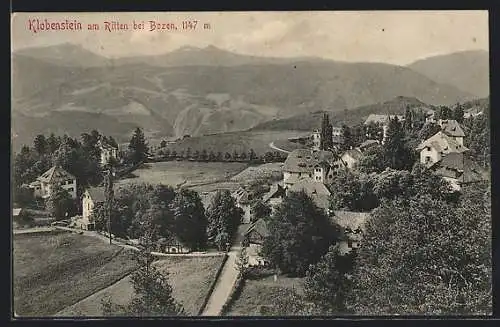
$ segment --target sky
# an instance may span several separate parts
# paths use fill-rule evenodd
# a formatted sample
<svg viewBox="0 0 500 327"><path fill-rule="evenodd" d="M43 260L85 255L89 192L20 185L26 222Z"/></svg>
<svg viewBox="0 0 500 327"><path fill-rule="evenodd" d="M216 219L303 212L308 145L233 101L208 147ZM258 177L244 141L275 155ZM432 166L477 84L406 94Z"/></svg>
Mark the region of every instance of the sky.
<svg viewBox="0 0 500 327"><path fill-rule="evenodd" d="M11 18L11 47L13 51L23 48L54 45L62 43L74 43L98 54L112 58L131 56L160 54L172 51L183 46L205 47L210 45L238 53L260 56L283 57L296 57L311 56L350 62L382 62L400 65L406 65L416 60L436 55L468 50L489 50L488 11L370 11L356 12L334 11L303 11L299 12L192 12L80 13L14 13ZM80 31L34 31L29 29L29 21L35 19L57 22L78 20L84 28ZM114 21L129 25L129 29L120 31L104 31L104 21ZM150 30L150 21L177 24L179 30ZM181 30L181 21L198 20L196 30ZM135 31L131 25L135 22L145 22L144 29ZM87 29L87 24L99 24L101 30L91 31ZM202 28L208 23L210 28Z"/></svg>

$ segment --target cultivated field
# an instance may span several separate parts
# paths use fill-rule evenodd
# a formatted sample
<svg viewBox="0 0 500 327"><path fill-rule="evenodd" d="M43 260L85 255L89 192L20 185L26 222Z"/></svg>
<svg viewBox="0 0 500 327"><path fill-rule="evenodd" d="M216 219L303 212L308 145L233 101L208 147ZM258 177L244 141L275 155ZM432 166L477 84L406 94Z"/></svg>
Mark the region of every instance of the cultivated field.
<svg viewBox="0 0 500 327"><path fill-rule="evenodd" d="M178 301L182 303L187 315L197 315L209 291L209 289L222 262L223 256L205 257L169 257L156 262L157 267L163 272L167 270L169 274L168 279L173 289L173 295ZM103 290L58 313L57 316L102 316L101 304L101 300L109 296L114 303L123 305L128 303L134 292L129 275L118 282Z"/></svg>
<svg viewBox="0 0 500 327"><path fill-rule="evenodd" d="M135 177L119 180L118 185L126 185L129 183L140 183L161 184L175 186L181 184L186 187L193 187L216 183L229 181L231 177L245 169L248 165L244 163L218 162L201 162L179 161L171 161L167 162L147 163L132 173Z"/></svg>
<svg viewBox="0 0 500 327"><path fill-rule="evenodd" d="M13 273L14 311L17 316L49 316L114 283L135 269L136 263L128 251L118 246L106 244L101 240L87 236L65 233L57 234L31 235L15 235L13 242Z"/></svg>
<svg viewBox="0 0 500 327"><path fill-rule="evenodd" d="M262 315L261 311L261 307L265 306L265 307L274 305L276 302L276 298L283 296L283 290L288 289L293 289L300 294L303 289L303 278L292 278L280 275L275 283L272 275L253 279L247 279L240 294L231 307L226 315L231 316L258 316Z"/></svg>

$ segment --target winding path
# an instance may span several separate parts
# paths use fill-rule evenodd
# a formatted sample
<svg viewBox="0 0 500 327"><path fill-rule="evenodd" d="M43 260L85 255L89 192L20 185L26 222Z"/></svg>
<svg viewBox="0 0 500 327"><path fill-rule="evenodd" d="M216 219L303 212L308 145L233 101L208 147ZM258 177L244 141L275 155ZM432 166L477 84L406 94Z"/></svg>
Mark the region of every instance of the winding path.
<svg viewBox="0 0 500 327"><path fill-rule="evenodd" d="M275 150L282 152L287 153L287 154L291 152L277 147L274 144L274 142L270 142L272 143L269 143L269 147Z"/></svg>

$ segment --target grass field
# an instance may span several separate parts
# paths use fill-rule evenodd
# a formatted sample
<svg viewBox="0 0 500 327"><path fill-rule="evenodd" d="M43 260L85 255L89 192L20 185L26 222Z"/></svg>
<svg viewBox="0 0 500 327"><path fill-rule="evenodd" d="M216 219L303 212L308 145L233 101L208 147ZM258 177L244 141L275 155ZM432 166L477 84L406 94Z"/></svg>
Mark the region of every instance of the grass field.
<svg viewBox="0 0 500 327"><path fill-rule="evenodd" d="M135 269L136 264L128 252L117 246L111 246L92 237L66 233L50 235L15 235L13 242L13 273L14 311L17 316L49 316L114 283Z"/></svg>
<svg viewBox="0 0 500 327"><path fill-rule="evenodd" d="M160 271L169 271L168 279L173 288L173 294L174 298L183 304L184 309L188 315L197 315L209 290L211 283L214 281L216 273L222 263L223 256L208 257L169 257L158 261L156 264ZM128 303L133 295L133 287L130 281L130 277L126 277L113 285L58 313L57 316L102 316L101 300L109 296L114 303L123 305Z"/></svg>
<svg viewBox="0 0 500 327"><path fill-rule="evenodd" d="M275 283L272 275L264 277L255 279L247 279L241 293L231 307L226 315L231 316L261 316L261 306L273 306L277 297L283 296L283 289L293 289L299 293L299 294L303 292L303 278L292 278L280 275Z"/></svg>
<svg viewBox="0 0 500 327"><path fill-rule="evenodd" d="M234 151L241 153L243 152L248 153L250 149L253 149L257 155L263 155L266 151L275 151L269 147L269 143L279 140L285 140L291 137L303 136L311 133L304 131L285 130L287 131L243 131L218 134L187 138L176 143L166 146L170 151L174 150L178 152L185 151L190 148L192 152L205 150L209 152L214 150L214 153L220 152L224 153L228 152L232 155Z"/></svg>
<svg viewBox="0 0 500 327"><path fill-rule="evenodd" d="M201 162L179 161L171 161L167 162L148 163L131 173L136 177L123 179L118 181L117 185L125 185L129 183L140 183L161 184L175 186L178 184L186 183L182 186L191 187L220 182L224 182L229 181L231 177L237 174L246 168L249 165L244 163L218 162Z"/></svg>

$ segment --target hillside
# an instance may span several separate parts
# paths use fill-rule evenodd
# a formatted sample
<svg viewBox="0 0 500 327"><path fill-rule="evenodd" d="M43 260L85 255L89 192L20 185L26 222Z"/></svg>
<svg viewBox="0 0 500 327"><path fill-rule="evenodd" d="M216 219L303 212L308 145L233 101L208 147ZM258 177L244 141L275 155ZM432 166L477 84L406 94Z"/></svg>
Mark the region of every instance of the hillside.
<svg viewBox="0 0 500 327"><path fill-rule="evenodd" d="M109 60L104 57L85 49L81 46L69 43L65 43L61 44L41 47L34 47L24 48L16 51L16 55L28 57L46 62L54 65L70 67L90 67L103 66L109 64Z"/></svg>
<svg viewBox="0 0 500 327"><path fill-rule="evenodd" d="M79 120L77 125L90 126L94 115L102 115L104 121L110 122L108 128L114 132L128 130L117 139L128 137L132 125L142 127L149 134L163 136L201 135L245 130L274 119L281 119L323 110L341 113L345 109L387 101L397 96L415 97L428 104L451 104L474 97L452 86L437 83L405 67L374 63L347 63L310 58L292 59L261 58L235 54L212 47L202 49L184 48L163 56L163 67L150 65L156 62L147 56L147 64L134 59L105 61L89 55L87 50L65 44L60 49L55 46L30 50L28 58L26 49L13 55L13 102L12 111L25 117L36 118L40 127L55 125L49 121L55 112L59 113L57 129L73 134L79 129L72 126ZM19 139L30 139L26 134L33 133L21 127L16 129ZM90 57L80 66L75 66L85 56ZM182 62L183 55L186 66L174 66ZM61 53L67 53L67 57L60 61ZM193 64L207 64L208 59L209 65L197 66Z"/></svg>
<svg viewBox="0 0 500 327"><path fill-rule="evenodd" d="M329 114L330 120L334 126L341 126L342 124L351 125L357 124L362 122L371 114L387 113L390 114L403 114L407 105L411 108L424 107L428 108L432 107L415 98L405 97L400 96L388 101L355 108L339 112L327 111L320 111L310 114L299 115L285 119L274 120L257 125L251 130L262 131L266 130L270 131L291 130L311 131L320 128L323 115L325 112Z"/></svg>
<svg viewBox="0 0 500 327"><path fill-rule="evenodd" d="M476 51L467 51L444 55L436 56L416 61L407 67L424 75L437 82L452 85L460 89L471 93L479 97L485 97L490 94L489 87L489 54L487 51L480 50Z"/></svg>

